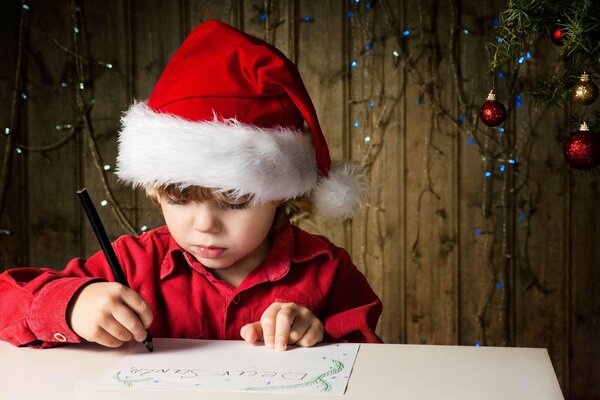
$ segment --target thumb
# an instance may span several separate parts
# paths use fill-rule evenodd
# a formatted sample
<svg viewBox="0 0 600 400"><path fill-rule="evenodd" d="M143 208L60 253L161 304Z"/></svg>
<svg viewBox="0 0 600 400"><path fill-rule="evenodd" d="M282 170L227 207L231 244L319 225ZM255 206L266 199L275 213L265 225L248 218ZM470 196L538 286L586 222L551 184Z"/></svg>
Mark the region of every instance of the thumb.
<svg viewBox="0 0 600 400"><path fill-rule="evenodd" d="M246 341L250 343L254 343L263 339L263 332L262 327L260 321L244 325L241 329L240 332L241 337Z"/></svg>

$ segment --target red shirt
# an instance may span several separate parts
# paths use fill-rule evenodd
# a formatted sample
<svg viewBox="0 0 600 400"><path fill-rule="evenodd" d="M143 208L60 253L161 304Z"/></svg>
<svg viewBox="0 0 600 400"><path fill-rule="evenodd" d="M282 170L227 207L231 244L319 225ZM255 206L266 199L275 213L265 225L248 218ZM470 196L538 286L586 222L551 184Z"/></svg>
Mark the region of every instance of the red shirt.
<svg viewBox="0 0 600 400"><path fill-rule="evenodd" d="M219 279L176 243L165 225L138 237L122 236L112 244L131 288L141 294L149 304L155 317L149 330L154 337L217 339L241 339L240 330L245 324L258 321L265 309L274 302L291 302L308 308L323 322L325 333L324 341L382 342L374 331L382 309L382 304L360 271L353 265L347 252L320 236L310 234L292 225L279 229L267 258L235 288L226 282ZM86 260L78 258L71 260L62 272L46 268L16 268L0 274L0 338L15 345L26 345L36 347L50 347L62 342L78 343L82 339L66 324L66 311L69 301L78 289L92 281L115 281L103 252L98 252Z"/></svg>

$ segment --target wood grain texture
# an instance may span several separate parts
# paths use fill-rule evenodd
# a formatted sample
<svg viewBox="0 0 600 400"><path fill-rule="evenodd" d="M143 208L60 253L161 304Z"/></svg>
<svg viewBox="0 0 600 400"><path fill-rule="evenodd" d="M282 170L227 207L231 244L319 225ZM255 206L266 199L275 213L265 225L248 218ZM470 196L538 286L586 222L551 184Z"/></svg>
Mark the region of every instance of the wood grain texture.
<svg viewBox="0 0 600 400"><path fill-rule="evenodd" d="M386 342L541 347L547 347L562 388L569 400L600 398L600 334L600 297L598 291L600 256L600 190L597 176L570 172L562 158L560 136L566 134L567 113L562 109L535 109L524 97L523 106L516 108L506 80L497 80L497 95L511 110L505 133L488 127L479 147L468 140L473 134L457 121L459 113L476 114L491 87L486 44L492 34L491 20L505 3L468 0L379 1L369 10L365 1L239 0L114 1L98 2L80 1L82 47L89 84L84 96L95 101L88 115L102 162L114 168L120 115L135 100L146 100L165 65L189 32L202 21L216 18L273 43L296 63L315 105L333 160L352 160L367 166L370 201L353 219L332 221L313 216L298 222L303 229L323 235L349 250L357 267L363 272L385 305L377 331ZM10 229L12 236L0 236L0 269L26 265L60 268L72 257L88 256L99 248L73 192L83 185L90 189L111 239L125 233L109 207L99 205L105 194L81 131L59 148L44 152L26 151L13 159L6 209L0 219L0 228ZM55 130L56 125L77 123L78 112L75 97L78 86L73 55L55 43L74 49L70 2L34 2L31 13L39 20L31 25L26 69L27 95L19 140L29 147L53 144L68 132ZM0 61L0 100L9 103L13 84L19 6L17 0L0 5L0 35L4 56ZM119 204L137 232L163 225L162 216L142 192L122 186L110 171L107 180ZM519 75L531 79L545 72L559 73L563 68L553 46L543 37L529 44L536 59L523 65ZM501 161L482 158L481 150L493 153L496 146L516 144L516 165L500 171ZM9 119L6 108L0 110L0 129ZM394 58L394 51L412 56L409 61ZM113 70L89 60L110 62ZM400 36L389 31L393 20ZM463 79L454 79L457 65ZM267 25L260 20L268 9Z"/></svg>

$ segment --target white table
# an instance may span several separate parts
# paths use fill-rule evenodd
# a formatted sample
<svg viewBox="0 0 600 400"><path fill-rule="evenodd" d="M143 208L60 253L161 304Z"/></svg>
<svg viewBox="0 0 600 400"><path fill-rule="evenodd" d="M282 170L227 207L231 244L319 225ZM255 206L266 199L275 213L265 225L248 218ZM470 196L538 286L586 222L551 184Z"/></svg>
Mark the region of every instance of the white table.
<svg viewBox="0 0 600 400"><path fill-rule="evenodd" d="M97 384L118 362L128 352L127 348L109 349L91 344L72 345L50 349L17 348L0 341L0 398L9 400L18 399L64 399L101 400L134 399L234 399L250 400L261 399L280 399L332 398L370 400L402 399L411 400L545 400L564 399L546 349L450 346L408 345L389 344L381 345L371 344L361 345L345 396L304 395L257 393L230 393L181 391L134 391L97 389ZM170 339L155 339L155 346Z"/></svg>

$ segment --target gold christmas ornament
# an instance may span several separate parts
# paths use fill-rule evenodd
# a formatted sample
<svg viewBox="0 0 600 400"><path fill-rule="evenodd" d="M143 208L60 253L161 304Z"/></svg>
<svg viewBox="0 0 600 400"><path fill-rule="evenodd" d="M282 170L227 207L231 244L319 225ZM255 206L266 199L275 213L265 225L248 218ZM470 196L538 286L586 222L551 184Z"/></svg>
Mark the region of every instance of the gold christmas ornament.
<svg viewBox="0 0 600 400"><path fill-rule="evenodd" d="M582 105L588 105L594 102L598 96L598 88L596 84L591 80L588 74L585 71L580 77L578 83L574 87L572 93L572 102Z"/></svg>

